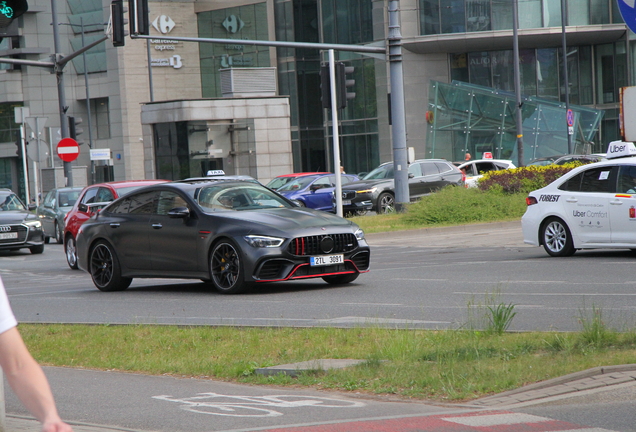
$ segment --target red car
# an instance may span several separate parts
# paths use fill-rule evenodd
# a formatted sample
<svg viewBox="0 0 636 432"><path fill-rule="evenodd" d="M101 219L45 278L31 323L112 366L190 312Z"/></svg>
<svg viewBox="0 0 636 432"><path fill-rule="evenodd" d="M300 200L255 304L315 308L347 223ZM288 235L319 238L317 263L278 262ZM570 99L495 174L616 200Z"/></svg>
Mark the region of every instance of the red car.
<svg viewBox="0 0 636 432"><path fill-rule="evenodd" d="M85 187L73 207L67 214L65 218L64 245L67 262L71 269L77 269L76 242L76 238L79 227L97 211L116 199L133 191L142 187L159 183L163 183L167 180L129 180L96 184Z"/></svg>

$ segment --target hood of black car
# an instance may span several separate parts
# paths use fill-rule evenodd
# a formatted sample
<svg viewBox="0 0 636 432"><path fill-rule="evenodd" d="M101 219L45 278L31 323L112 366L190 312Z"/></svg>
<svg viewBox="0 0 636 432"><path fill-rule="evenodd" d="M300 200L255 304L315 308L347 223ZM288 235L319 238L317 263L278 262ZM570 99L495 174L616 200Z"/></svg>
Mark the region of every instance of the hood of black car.
<svg viewBox="0 0 636 432"><path fill-rule="evenodd" d="M21 223L27 219L36 219L36 216L29 212L23 211L0 211L0 224L12 224Z"/></svg>
<svg viewBox="0 0 636 432"><path fill-rule="evenodd" d="M240 220L279 229L283 231L292 230L302 228L312 228L335 227L339 228L352 227L354 224L350 221L328 212L304 208L275 208L270 209L262 209L254 211L238 211L232 213L231 218L235 220Z"/></svg>
<svg viewBox="0 0 636 432"><path fill-rule="evenodd" d="M371 188L378 185L383 184L388 184L390 185L394 183L394 179L375 179L373 180L364 180L353 182L347 184L342 186L342 190L353 190L357 191Z"/></svg>

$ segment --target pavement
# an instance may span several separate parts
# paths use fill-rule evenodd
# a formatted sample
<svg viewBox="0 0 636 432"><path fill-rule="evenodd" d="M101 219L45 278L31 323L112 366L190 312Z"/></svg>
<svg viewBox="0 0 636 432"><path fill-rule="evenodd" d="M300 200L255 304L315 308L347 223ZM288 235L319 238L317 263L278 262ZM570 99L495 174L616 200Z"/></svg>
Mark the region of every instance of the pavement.
<svg viewBox="0 0 636 432"><path fill-rule="evenodd" d="M580 395L590 391L608 389L625 385L636 385L636 363L625 365L598 367L529 385L513 390L459 404L444 403L443 407L469 408L486 411L512 409L539 403ZM478 244L484 247L495 245L510 247L526 247L521 236L520 221L502 223L482 224L443 228L431 228L399 232L371 234L367 235L369 243L373 246L391 245L401 247L417 246L422 247L458 247ZM36 432L41 430L38 422L32 417L14 415L7 413L5 421L6 431L19 432ZM139 430L125 429L111 426L68 421L72 425L75 432L106 432L113 431L144 432ZM301 364L279 365L279 369L297 373L305 368L315 370L317 362L305 362ZM337 362L328 363L322 360L317 364L326 365L325 368L339 367ZM86 370L65 369L71 373L86 373ZM349 366L351 362L341 362L342 367ZM435 405L435 402L420 401L428 405ZM245 385L247 394L251 386Z"/></svg>

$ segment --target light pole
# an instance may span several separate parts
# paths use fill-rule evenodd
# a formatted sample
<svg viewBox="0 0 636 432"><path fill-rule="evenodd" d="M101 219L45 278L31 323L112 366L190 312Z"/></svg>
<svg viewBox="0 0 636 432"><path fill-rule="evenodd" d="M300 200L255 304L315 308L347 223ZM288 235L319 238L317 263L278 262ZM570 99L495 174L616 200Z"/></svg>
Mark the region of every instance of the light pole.
<svg viewBox="0 0 636 432"><path fill-rule="evenodd" d="M525 166L524 159L523 136L522 107L521 95L520 76L519 54L518 37L518 0L513 0L513 32L514 78L516 102L516 136L518 155L518 166L521 167Z"/></svg>
<svg viewBox="0 0 636 432"><path fill-rule="evenodd" d="M567 51L566 34L566 8L565 1L561 0L562 38L563 64L564 87L565 95L566 113L569 113L569 94L568 61ZM572 139L572 135L570 132L570 125L571 124L567 123L567 131L568 153L571 154L573 153ZM566 123L568 120L566 114Z"/></svg>

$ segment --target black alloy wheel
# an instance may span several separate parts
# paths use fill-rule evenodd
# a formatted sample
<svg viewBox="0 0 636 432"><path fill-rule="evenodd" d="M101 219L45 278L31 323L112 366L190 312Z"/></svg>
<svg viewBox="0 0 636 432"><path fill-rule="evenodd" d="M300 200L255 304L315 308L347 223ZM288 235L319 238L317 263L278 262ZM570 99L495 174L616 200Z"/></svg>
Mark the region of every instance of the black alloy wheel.
<svg viewBox="0 0 636 432"><path fill-rule="evenodd" d="M324 281L330 284L336 285L347 284L354 281L359 277L359 273L351 273L353 274L335 275L331 276L327 276L321 277Z"/></svg>
<svg viewBox="0 0 636 432"><path fill-rule="evenodd" d="M391 193L385 192L380 194L378 198L377 211L379 214L394 213L395 211L395 202L394 197Z"/></svg>
<svg viewBox="0 0 636 432"><path fill-rule="evenodd" d="M215 245L211 254L209 268L212 282L218 291L225 294L234 294L243 292L247 289L247 285L244 281L241 257L239 250L230 240L224 240Z"/></svg>
<svg viewBox="0 0 636 432"><path fill-rule="evenodd" d="M550 217L543 224L541 230L542 241L544 248L549 255L556 257L564 257L574 255L575 251L571 234L569 229L565 223L560 219L555 217Z"/></svg>
<svg viewBox="0 0 636 432"><path fill-rule="evenodd" d="M76 248L75 240L72 235L68 235L68 236L65 242L65 252L68 265L72 269L77 269L78 267L77 263Z"/></svg>
<svg viewBox="0 0 636 432"><path fill-rule="evenodd" d="M126 290L132 282L132 278L126 278L121 276L121 269L115 252L110 244L104 241L99 241L91 251L89 261L89 270L94 284L99 290L107 292Z"/></svg>

